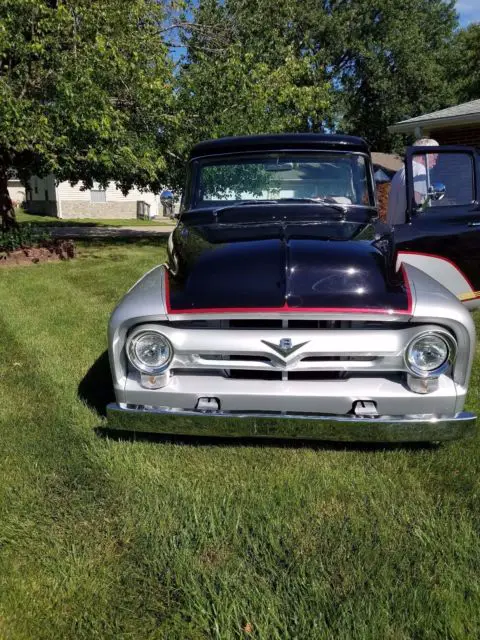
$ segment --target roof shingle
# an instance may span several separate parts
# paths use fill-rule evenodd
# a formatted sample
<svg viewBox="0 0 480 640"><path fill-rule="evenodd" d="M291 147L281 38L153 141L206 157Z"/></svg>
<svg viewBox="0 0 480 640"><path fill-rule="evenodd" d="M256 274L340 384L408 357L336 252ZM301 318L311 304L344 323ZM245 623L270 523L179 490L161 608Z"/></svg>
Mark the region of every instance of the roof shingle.
<svg viewBox="0 0 480 640"><path fill-rule="evenodd" d="M437 126L453 124L460 122L464 123L471 122L480 122L480 99L478 99L419 116L398 122L388 128L391 133L400 132L407 132L414 131L415 127L428 125L433 126Z"/></svg>

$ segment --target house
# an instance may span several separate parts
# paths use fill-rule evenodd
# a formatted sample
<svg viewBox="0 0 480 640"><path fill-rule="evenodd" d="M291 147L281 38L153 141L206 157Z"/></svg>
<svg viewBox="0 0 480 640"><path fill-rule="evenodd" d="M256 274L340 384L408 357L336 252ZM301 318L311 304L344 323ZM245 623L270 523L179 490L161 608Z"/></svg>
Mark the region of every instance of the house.
<svg viewBox="0 0 480 640"><path fill-rule="evenodd" d="M432 137L442 145L458 144L474 146L480 146L480 99L468 102L398 122L388 127L390 133L412 134L415 138L426 137Z"/></svg>
<svg viewBox="0 0 480 640"><path fill-rule="evenodd" d="M13 177L8 180L8 184L7 186L9 195L14 205L15 206L19 206L25 201L26 197L26 193L25 188L19 178Z"/></svg>
<svg viewBox="0 0 480 640"><path fill-rule="evenodd" d="M50 175L44 178L33 176L27 184L26 201L26 209L32 213L44 214L64 219L93 218L105 219L152 218L163 214L159 195L149 191L140 191L134 188L125 195L111 181L104 190L99 184L94 183L93 189L84 189L80 182L72 186L69 182L61 182L57 184L54 176Z"/></svg>
<svg viewBox="0 0 480 640"><path fill-rule="evenodd" d="M392 153L372 152L371 155L375 181L378 183L386 182L390 182L396 172L403 167L403 159L397 154Z"/></svg>

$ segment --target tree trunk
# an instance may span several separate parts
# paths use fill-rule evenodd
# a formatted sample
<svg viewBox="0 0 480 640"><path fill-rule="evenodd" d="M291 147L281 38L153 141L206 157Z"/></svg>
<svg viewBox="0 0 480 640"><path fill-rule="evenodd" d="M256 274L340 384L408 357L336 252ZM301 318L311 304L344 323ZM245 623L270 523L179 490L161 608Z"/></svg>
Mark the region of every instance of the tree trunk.
<svg viewBox="0 0 480 640"><path fill-rule="evenodd" d="M8 191L8 178L7 173L4 169L0 168L0 205L1 227L2 232L3 232L18 228L14 207Z"/></svg>

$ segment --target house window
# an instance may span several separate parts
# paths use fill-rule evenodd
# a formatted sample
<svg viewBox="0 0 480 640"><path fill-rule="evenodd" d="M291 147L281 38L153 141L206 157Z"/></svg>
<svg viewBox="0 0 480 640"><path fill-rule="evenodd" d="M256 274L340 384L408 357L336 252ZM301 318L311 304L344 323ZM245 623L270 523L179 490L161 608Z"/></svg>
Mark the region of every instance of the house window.
<svg viewBox="0 0 480 640"><path fill-rule="evenodd" d="M34 185L34 193L37 194L38 194L38 182L37 178L35 178Z"/></svg>
<svg viewBox="0 0 480 640"><path fill-rule="evenodd" d="M99 184L94 182L93 186L90 193L91 193L91 202L94 203L105 203L106 201L106 193L105 189L101 188Z"/></svg>
<svg viewBox="0 0 480 640"><path fill-rule="evenodd" d="M45 201L48 201L49 199L49 194L48 189L45 189Z"/></svg>

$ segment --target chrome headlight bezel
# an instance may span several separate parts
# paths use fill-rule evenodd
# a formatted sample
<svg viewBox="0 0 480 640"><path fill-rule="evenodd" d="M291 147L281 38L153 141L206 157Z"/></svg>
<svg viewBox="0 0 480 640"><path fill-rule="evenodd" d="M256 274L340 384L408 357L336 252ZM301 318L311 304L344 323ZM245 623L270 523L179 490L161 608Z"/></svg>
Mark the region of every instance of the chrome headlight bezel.
<svg viewBox="0 0 480 640"><path fill-rule="evenodd" d="M447 371L454 364L457 351L457 343L454 337L448 331L440 330L430 330L419 333L412 338L407 345L404 351L404 360L408 371L417 377L425 378L430 377L438 377ZM443 363L434 369L429 370L420 368L410 361L409 355L415 343L427 337L435 337L441 339L445 344L447 348L447 355Z"/></svg>
<svg viewBox="0 0 480 640"><path fill-rule="evenodd" d="M151 328L140 327L134 330L128 337L125 346L125 353L130 364L138 371L145 374L154 375L158 375L166 371L169 367L174 356L174 352L172 344L165 334L158 330ZM168 359L160 365L156 366L150 366L141 361L136 353L135 346L139 339L148 334L153 334L161 338L169 351Z"/></svg>

